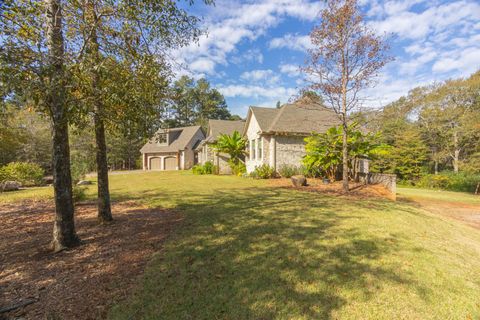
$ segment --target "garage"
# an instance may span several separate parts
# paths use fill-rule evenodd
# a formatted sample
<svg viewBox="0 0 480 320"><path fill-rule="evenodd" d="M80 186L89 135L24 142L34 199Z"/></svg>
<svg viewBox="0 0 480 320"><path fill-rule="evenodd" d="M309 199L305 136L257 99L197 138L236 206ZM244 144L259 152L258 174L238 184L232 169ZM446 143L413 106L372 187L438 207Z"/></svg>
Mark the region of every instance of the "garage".
<svg viewBox="0 0 480 320"><path fill-rule="evenodd" d="M161 170L161 158L151 158L150 161L150 170Z"/></svg>
<svg viewBox="0 0 480 320"><path fill-rule="evenodd" d="M176 170L177 168L177 158L175 157L168 157L164 159L165 163L165 170Z"/></svg>

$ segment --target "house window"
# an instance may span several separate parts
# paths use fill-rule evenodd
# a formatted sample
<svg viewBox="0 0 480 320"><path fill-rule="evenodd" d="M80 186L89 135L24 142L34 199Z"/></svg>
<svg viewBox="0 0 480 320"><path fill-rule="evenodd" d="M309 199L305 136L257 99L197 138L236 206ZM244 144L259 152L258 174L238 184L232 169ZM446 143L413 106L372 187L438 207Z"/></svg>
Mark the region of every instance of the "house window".
<svg viewBox="0 0 480 320"><path fill-rule="evenodd" d="M262 159L263 151L263 142L261 138L260 138L258 139L257 140L257 149L258 147L257 156L257 160L261 160Z"/></svg>
<svg viewBox="0 0 480 320"><path fill-rule="evenodd" d="M155 142L158 144L167 144L167 133L157 133L155 136Z"/></svg>
<svg viewBox="0 0 480 320"><path fill-rule="evenodd" d="M255 160L256 158L256 140L251 140L251 147L250 160Z"/></svg>

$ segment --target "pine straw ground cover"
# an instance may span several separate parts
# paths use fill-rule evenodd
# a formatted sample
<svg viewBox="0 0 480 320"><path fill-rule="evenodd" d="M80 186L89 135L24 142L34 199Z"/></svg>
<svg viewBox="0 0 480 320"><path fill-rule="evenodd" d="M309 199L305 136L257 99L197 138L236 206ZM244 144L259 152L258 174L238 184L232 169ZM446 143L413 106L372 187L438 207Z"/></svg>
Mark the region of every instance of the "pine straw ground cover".
<svg viewBox="0 0 480 320"><path fill-rule="evenodd" d="M2 230L0 234L0 308L28 301L35 302L22 308L0 315L0 318L13 319L20 317L27 319L98 319L105 318L107 310L114 301L128 296L153 253L161 250L164 239L181 219L181 215L170 210L149 209L132 202L117 203L113 205L114 222L107 225L98 225L96 218L96 207L92 204L79 205L76 209L78 234L82 240L82 244L76 248L56 254L49 252L48 247L52 231L54 209L50 201L23 202L15 204L0 204L0 224Z"/></svg>

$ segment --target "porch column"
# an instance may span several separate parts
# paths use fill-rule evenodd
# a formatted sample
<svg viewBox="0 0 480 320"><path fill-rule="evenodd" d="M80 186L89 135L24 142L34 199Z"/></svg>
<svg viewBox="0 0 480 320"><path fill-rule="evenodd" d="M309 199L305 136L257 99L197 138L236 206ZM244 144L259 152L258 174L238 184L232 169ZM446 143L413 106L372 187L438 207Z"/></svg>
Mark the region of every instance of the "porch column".
<svg viewBox="0 0 480 320"><path fill-rule="evenodd" d="M161 171L165 170L165 164L164 160L165 162L165 158L166 157L162 156L159 158L161 159L161 163L160 170L163 170Z"/></svg>
<svg viewBox="0 0 480 320"><path fill-rule="evenodd" d="M270 146L269 144L270 150L270 166L276 170L276 139L274 135L272 135L270 141Z"/></svg>
<svg viewBox="0 0 480 320"><path fill-rule="evenodd" d="M142 162L144 172L146 169L147 171L147 165L148 167L147 160L147 154L145 153L142 154L143 161Z"/></svg>

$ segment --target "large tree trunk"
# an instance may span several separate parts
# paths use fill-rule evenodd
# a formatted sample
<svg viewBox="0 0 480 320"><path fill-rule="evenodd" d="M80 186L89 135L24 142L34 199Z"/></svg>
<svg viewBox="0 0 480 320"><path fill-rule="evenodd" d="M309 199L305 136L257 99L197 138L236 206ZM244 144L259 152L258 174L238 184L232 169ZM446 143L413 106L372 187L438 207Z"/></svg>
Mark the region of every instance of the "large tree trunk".
<svg viewBox="0 0 480 320"><path fill-rule="evenodd" d="M94 108L94 121L96 149L97 179L98 193L98 218L100 222L107 222L113 220L111 210L108 175L107 151L106 149L105 128L103 119L104 115L104 110L100 95L101 87L99 69L97 65L101 61L101 57L96 30L98 23L93 1L87 1L86 12L86 21L92 28L88 41L87 48L88 60L90 64L90 74L92 78L92 87L93 97L92 101Z"/></svg>
<svg viewBox="0 0 480 320"><path fill-rule="evenodd" d="M64 64L63 60L64 54L64 44L62 32L62 19L61 4L60 0L45 0L47 12L47 31L46 35L47 39L49 63L49 77L50 81L47 94L47 102L51 112L52 124L53 154L53 166L55 209L55 219L53 233L52 247L55 252L61 251L65 248L72 247L79 243L79 239L75 232L74 215L74 207L72 195L72 187L70 163L70 156L68 132L68 121L67 112L65 104L65 85Z"/></svg>

